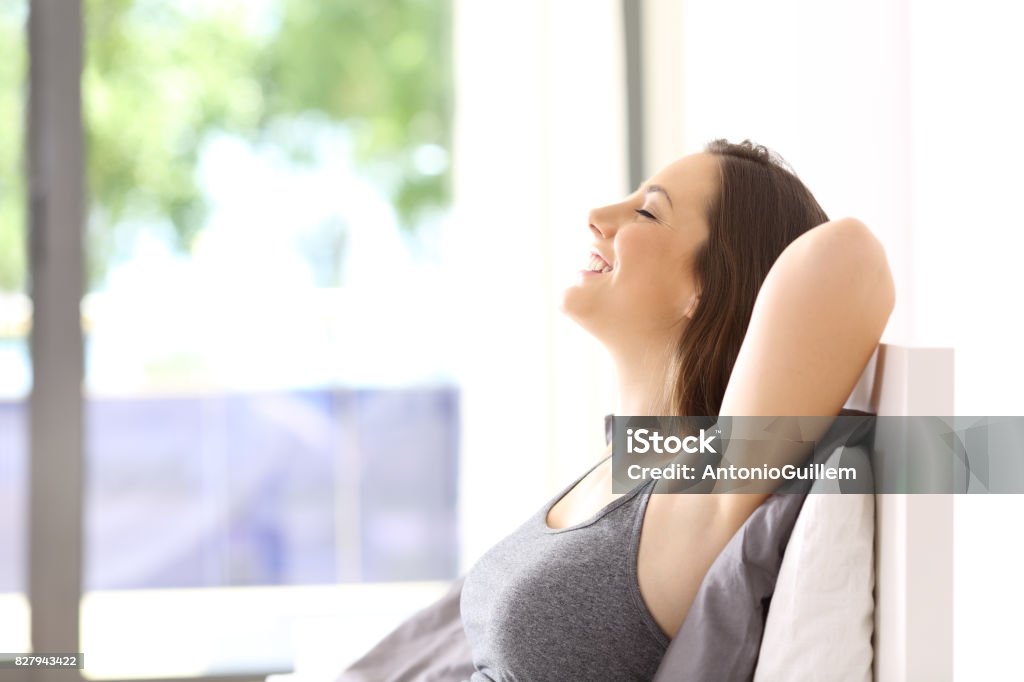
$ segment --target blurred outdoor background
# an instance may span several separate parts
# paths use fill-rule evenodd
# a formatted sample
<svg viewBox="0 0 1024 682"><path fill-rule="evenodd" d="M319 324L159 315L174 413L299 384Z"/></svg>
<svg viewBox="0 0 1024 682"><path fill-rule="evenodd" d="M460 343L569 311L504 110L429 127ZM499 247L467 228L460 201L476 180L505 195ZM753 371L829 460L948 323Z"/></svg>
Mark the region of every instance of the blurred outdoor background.
<svg viewBox="0 0 1024 682"><path fill-rule="evenodd" d="M0 0L0 652L30 651L31 608L28 593L31 548L29 407L34 368L54 359L32 357L31 196L27 161L31 6L81 2L83 181L81 332L84 352L81 547L61 557L81 567L81 596L63 615L77 621L89 679L212 678L298 670L324 680L422 605L599 455L614 394L609 364L597 344L557 313L560 292L586 260L588 209L618 200L665 164L715 138L754 139L785 156L831 216L856 215L883 240L897 282L897 304L883 342L955 348L957 414L1024 414L1024 321L1017 298L1024 289L1024 216L1017 205L1024 156L1021 9L998 0L839 0L532 0L516 3L450 0ZM999 531L1022 511L1020 498L956 499L956 679L998 679L1010 668L1024 596L1015 586L1024 548ZM41 41L39 59L59 50Z"/></svg>
<svg viewBox="0 0 1024 682"><path fill-rule="evenodd" d="M456 576L459 393L446 334L443 234L450 211L452 110L451 11L447 2L327 3L315 1L88 0L84 5L84 65L81 82L87 161L86 281L81 308L85 348L84 529L82 635L92 672L137 675L286 670L295 663L297 619L310 619L308 588L271 607L257 596L239 614L209 606L201 598L220 588L442 581ZM27 396L32 386L24 157L29 2L2 1L0 21L0 390L0 651L27 650L26 565ZM180 630L204 610L218 623L214 632L178 637L182 654L170 658L160 628ZM176 590L181 618L149 603L163 590Z"/></svg>

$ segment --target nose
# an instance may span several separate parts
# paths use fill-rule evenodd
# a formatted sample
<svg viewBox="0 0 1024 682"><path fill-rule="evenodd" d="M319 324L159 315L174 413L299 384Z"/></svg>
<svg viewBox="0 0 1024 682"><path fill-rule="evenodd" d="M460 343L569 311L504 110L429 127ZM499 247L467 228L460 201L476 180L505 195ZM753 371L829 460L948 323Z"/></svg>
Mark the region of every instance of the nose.
<svg viewBox="0 0 1024 682"><path fill-rule="evenodd" d="M591 210L588 216L588 225L590 230L595 237L603 239L613 238L618 225L614 219L613 212L607 208L595 209Z"/></svg>

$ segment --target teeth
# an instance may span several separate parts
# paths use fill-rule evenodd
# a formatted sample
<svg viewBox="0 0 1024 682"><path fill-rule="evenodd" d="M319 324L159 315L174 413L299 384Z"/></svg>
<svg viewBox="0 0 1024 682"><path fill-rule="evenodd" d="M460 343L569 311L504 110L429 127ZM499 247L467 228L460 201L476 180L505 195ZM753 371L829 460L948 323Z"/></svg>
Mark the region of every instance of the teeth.
<svg viewBox="0 0 1024 682"><path fill-rule="evenodd" d="M591 271L603 273L610 272L612 268L605 263L600 257L592 254L586 268Z"/></svg>

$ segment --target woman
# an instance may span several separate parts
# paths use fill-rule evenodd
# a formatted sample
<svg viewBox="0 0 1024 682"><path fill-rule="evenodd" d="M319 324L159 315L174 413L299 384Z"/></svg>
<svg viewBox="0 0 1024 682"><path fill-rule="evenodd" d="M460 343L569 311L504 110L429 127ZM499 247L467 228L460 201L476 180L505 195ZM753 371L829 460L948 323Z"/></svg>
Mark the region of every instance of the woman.
<svg viewBox="0 0 1024 682"><path fill-rule="evenodd" d="M562 310L603 343L616 363L619 387L618 415L838 415L878 343L894 304L894 287L882 246L863 224L852 218L830 221L805 186L764 147L719 140L661 170L621 202L592 210L588 221L594 244L585 270L564 295ZM672 636L679 630L706 573L725 545L768 495L643 495L642 485L622 496L611 493L611 460L607 456L482 558L465 577L460 611L476 669L471 680L647 680L653 676Z"/></svg>

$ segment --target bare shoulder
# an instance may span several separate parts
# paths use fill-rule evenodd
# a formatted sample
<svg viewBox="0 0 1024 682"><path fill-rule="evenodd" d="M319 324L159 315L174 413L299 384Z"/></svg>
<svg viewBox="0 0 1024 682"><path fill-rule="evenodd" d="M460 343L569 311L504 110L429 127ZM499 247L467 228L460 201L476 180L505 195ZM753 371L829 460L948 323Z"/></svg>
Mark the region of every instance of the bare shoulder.
<svg viewBox="0 0 1024 682"><path fill-rule="evenodd" d="M883 245L865 224L852 217L827 222L806 232L787 247L770 270L758 294L748 329L733 369L721 409L722 415L837 415L879 342L895 303L895 289Z"/></svg>

